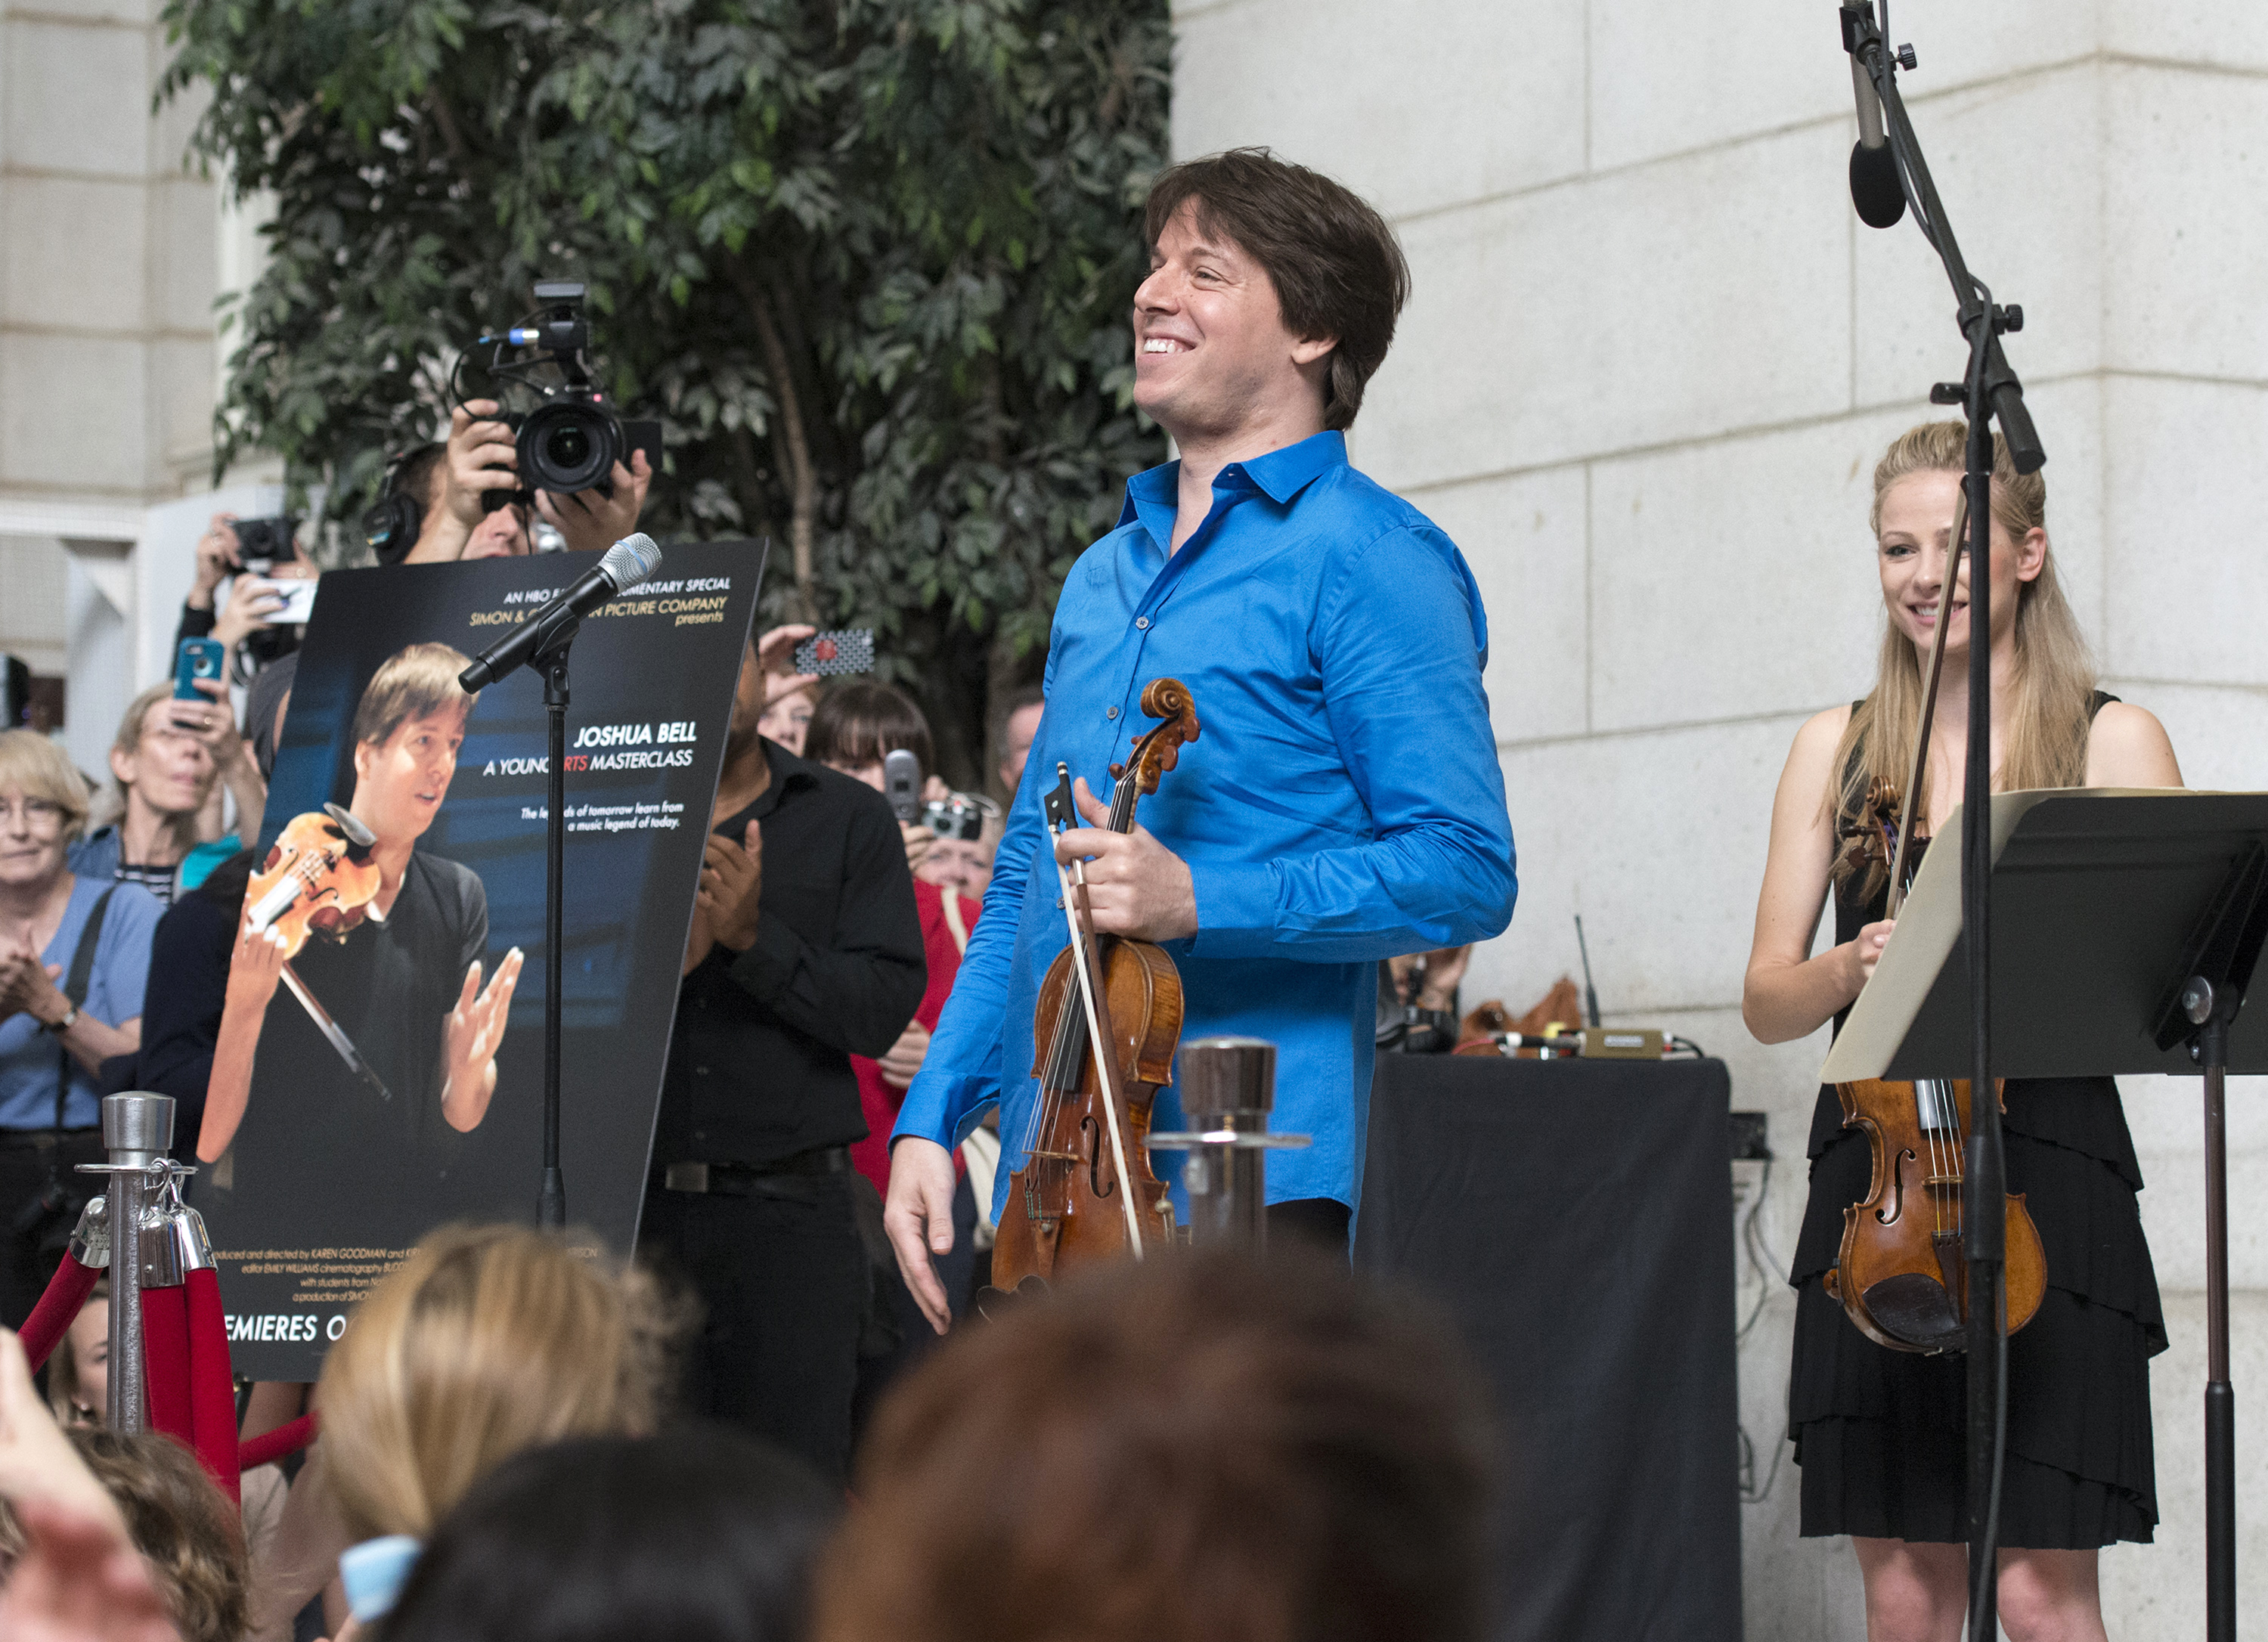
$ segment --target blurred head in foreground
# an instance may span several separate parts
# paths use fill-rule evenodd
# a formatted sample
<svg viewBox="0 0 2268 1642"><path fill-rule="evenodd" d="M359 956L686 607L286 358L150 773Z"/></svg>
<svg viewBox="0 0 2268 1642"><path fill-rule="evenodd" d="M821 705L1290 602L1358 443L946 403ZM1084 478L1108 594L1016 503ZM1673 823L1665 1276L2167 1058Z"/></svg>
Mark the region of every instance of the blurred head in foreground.
<svg viewBox="0 0 2268 1642"><path fill-rule="evenodd" d="M423 1537L473 1484L513 1453L574 1436L644 1432L655 1426L674 1329L647 1278L635 1270L615 1270L576 1250L569 1240L513 1226L453 1226L434 1232L353 1311L343 1336L326 1359L319 1390L326 1477L349 1530L359 1539L397 1533Z"/></svg>
<svg viewBox="0 0 2268 1642"><path fill-rule="evenodd" d="M821 1563L814 1635L828 1642L1362 1642L1386 1638L1462 1642L1483 1634L1491 1438L1476 1378L1440 1329L1351 1276L1343 1263L1286 1253L1265 1263L1208 1252L1154 1259L1074 1283L997 1323L955 1338L884 1405L862 1459L852 1517Z"/></svg>
<svg viewBox="0 0 2268 1642"><path fill-rule="evenodd" d="M239 1642L247 1631L249 1605L246 1547L236 1506L209 1476L193 1454L173 1439L153 1431L128 1435L83 1426L71 1431L69 1439L89 1471L117 1505L134 1549L143 1558L180 1642ZM23 1534L11 1506L0 1503L0 1584L25 1550ZM31 1633L8 1631L11 1642Z"/></svg>
<svg viewBox="0 0 2268 1642"><path fill-rule="evenodd" d="M799 1642L804 1633L810 1562L838 1513L841 1496L794 1457L725 1427L676 1428L650 1439L590 1438L531 1451L505 1462L471 1490L433 1534L384 1627L385 1642Z"/></svg>

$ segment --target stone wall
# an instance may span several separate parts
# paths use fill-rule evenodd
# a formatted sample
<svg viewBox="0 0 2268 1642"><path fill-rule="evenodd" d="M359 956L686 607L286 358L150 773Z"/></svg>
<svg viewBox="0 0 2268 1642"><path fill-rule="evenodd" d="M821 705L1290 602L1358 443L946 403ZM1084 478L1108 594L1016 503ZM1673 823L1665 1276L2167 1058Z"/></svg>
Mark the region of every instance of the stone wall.
<svg viewBox="0 0 2268 1642"><path fill-rule="evenodd" d="M1911 223L1881 234L1855 222L1843 181L1855 121L1831 5L1673 9L1631 1L1217 0L1176 6L1175 152L1259 143L1340 177L1388 211L1412 261L1415 297L1353 436L1356 462L1434 515L1464 547L1489 600L1494 648L1488 676L1520 851L1523 895L1511 931L1479 954L1468 992L1525 1008L1578 962L1571 917L1581 913L1609 1019L1668 1027L1729 1061L1737 1107L1766 1110L1778 1160L1760 1228L1780 1257L1792 1248L1804 1193L1803 1147L1826 1037L1768 1049L1750 1041L1737 1015L1773 784L1802 718L1867 688L1881 617L1865 521L1872 462L1965 357L1940 267ZM2268 232L2248 205L2268 138L2268 13L2225 7L1897 0L1891 28L1920 55L1904 85L1952 221L1974 269L2029 320L2008 345L2051 455L2051 528L2060 570L2112 689L2162 717L2193 785L2268 786L2268 652L2254 636L2268 581L2257 548L2268 429ZM2161 1543L2107 1552L2102 1572L2113 1635L2202 1630L2200 1150L2195 1085L2148 1079L2126 1086L2174 1347L2154 1365ZM1797 1475L1783 1452L1767 1498L1745 1508L1748 1634L1760 1639L1862 1637L1857 1569L1844 1545L1796 1537ZM2240 1399L2268 1390L2268 1248L2241 1228L2268 1171L2261 1090L2239 1085L2232 1129ZM1764 1304L1742 1355L1742 1418L1767 1475L1784 1409L1789 1296L1744 1277L1741 1305ZM2268 1599L2268 1501L2256 1418L2238 1423L2247 1597Z"/></svg>
<svg viewBox="0 0 2268 1642"><path fill-rule="evenodd" d="M162 568L135 563L146 504L208 488L218 363L213 306L225 246L217 188L181 164L195 104L178 102L152 114L152 91L169 53L153 0L0 0L0 649L22 656L40 673L72 673L67 740L83 767L96 769L122 705L144 681L139 628L172 623L170 611L140 610L135 590ZM176 605L186 576L157 576Z"/></svg>

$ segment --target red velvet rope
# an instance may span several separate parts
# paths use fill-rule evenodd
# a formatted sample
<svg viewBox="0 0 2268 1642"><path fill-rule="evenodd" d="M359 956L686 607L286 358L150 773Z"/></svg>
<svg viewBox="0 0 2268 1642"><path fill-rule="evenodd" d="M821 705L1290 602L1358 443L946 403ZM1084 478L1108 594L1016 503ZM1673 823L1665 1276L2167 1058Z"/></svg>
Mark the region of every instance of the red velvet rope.
<svg viewBox="0 0 2268 1642"><path fill-rule="evenodd" d="M194 1447L210 1474L232 1499L240 1499L239 1458L234 1391L225 1314L216 1272L209 1268L190 1270L185 1282L188 1360L187 1388Z"/></svg>
<svg viewBox="0 0 2268 1642"><path fill-rule="evenodd" d="M238 1455L239 1471L248 1471L306 1446L319 1434L317 1415L312 1411L256 1438L242 1442Z"/></svg>
<svg viewBox="0 0 2268 1642"><path fill-rule="evenodd" d="M186 1447L194 1447L188 1392L188 1336L185 1290L176 1285L145 1287L141 1291L146 1371L145 1406L148 1427L173 1438Z"/></svg>
<svg viewBox="0 0 2268 1642"><path fill-rule="evenodd" d="M68 1254L18 1334L32 1370L36 1373L83 1308L102 1271L82 1264Z"/></svg>

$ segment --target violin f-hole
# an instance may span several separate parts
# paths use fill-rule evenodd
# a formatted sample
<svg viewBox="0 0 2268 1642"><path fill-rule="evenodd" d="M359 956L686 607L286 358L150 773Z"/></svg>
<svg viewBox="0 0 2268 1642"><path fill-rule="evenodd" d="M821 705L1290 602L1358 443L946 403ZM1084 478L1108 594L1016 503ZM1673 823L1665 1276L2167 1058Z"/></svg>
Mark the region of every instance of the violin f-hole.
<svg viewBox="0 0 2268 1642"><path fill-rule="evenodd" d="M1100 1123L1091 1116L1081 1119L1080 1128L1086 1143L1087 1160L1092 1194L1099 1200L1107 1200L1116 1189L1116 1180L1107 1175L1102 1170L1103 1153Z"/></svg>
<svg viewBox="0 0 2268 1642"><path fill-rule="evenodd" d="M1918 1161L1916 1152L1910 1148L1900 1151L1896 1159L1891 1172L1889 1204L1875 1211L1875 1217L1879 1224L1885 1226L1896 1224L1902 1217L1905 1172L1907 1166Z"/></svg>

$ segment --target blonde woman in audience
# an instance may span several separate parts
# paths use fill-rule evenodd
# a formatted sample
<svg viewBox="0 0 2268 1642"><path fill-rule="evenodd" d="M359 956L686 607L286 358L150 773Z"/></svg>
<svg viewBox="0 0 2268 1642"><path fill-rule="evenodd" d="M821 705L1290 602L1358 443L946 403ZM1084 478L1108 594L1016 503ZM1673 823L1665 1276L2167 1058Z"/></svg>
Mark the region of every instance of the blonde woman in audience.
<svg viewBox="0 0 2268 1642"><path fill-rule="evenodd" d="M261 1636L290 1637L297 1611L329 1580L339 1552L356 1543L394 1535L422 1540L471 1485L511 1454L574 1436L647 1433L656 1426L678 1326L645 1276L585 1256L567 1241L523 1227L456 1226L435 1231L357 1307L326 1361L316 1395L321 1434L293 1491L274 1569L262 1574L254 1612Z"/></svg>

